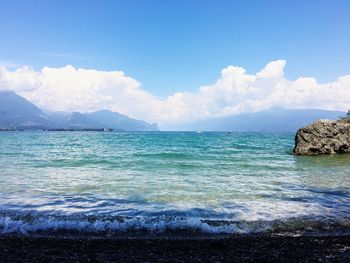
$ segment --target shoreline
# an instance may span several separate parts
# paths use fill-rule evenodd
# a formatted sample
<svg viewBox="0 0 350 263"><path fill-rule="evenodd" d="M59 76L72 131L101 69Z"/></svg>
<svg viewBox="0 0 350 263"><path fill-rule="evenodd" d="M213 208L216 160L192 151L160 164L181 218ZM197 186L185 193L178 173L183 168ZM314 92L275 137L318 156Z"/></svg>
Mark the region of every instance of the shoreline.
<svg viewBox="0 0 350 263"><path fill-rule="evenodd" d="M258 235L229 235L207 236L128 236L116 236L111 238L88 236L83 237L51 236L11 235L0 235L0 250L1 262L105 262L207 262L250 262L255 261L274 262L278 261L283 262L317 261L322 262L350 262L350 235L301 236L285 236L269 234L260 234Z"/></svg>

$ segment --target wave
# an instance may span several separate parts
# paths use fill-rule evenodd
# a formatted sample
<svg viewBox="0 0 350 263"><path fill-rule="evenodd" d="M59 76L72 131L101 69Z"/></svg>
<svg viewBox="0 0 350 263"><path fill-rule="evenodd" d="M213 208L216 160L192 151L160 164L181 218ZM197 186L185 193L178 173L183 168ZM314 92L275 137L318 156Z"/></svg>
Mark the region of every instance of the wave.
<svg viewBox="0 0 350 263"><path fill-rule="evenodd" d="M13 213L1 213L0 218L0 234L21 234L25 235L30 234L68 234L108 235L107 236L122 234L160 234L179 233L192 235L195 234L208 234L212 235L221 234L257 234L261 233L284 234L320 234L327 233L350 234L350 218L345 218L334 220L325 220L318 218L294 218L283 220L261 221L234 221L204 220L199 218L179 217L168 217L164 216L156 217L128 217L105 215L85 215L79 214L75 215L47 214L37 212L33 213Z"/></svg>

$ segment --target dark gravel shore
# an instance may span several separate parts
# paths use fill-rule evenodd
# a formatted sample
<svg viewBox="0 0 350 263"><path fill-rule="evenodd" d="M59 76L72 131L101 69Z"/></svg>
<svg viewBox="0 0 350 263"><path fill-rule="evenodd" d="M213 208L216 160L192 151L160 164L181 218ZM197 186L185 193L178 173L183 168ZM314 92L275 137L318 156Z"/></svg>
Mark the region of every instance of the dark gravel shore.
<svg viewBox="0 0 350 263"><path fill-rule="evenodd" d="M350 236L330 236L316 237L304 236L298 237L261 235L256 236L210 237L186 238L182 237L122 238L109 239L103 238L74 238L52 237L8 236L0 236L0 262L258 262L350 262Z"/></svg>

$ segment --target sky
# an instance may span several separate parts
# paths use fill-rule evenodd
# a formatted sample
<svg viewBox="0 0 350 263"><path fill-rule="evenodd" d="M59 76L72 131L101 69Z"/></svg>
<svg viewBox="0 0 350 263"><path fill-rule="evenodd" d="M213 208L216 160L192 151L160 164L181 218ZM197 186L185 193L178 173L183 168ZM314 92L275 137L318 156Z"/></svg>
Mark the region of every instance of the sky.
<svg viewBox="0 0 350 263"><path fill-rule="evenodd" d="M333 0L283 1L166 0L84 1L0 0L0 89L12 89L43 108L50 110L89 111L104 108L121 112L130 116L160 123L190 121L197 119L261 110L271 107L318 108L344 110L350 107L350 1Z"/></svg>

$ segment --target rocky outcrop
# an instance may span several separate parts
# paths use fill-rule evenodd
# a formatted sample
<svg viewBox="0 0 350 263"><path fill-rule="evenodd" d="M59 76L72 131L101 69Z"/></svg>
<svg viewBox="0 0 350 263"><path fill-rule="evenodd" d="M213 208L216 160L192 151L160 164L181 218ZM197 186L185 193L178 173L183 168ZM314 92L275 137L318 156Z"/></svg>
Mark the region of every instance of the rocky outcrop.
<svg viewBox="0 0 350 263"><path fill-rule="evenodd" d="M339 120L335 121L325 120L319 120L305 127L298 130L295 139L295 143L294 154L299 155L310 155L325 154L346 153L350 153L350 120Z"/></svg>

